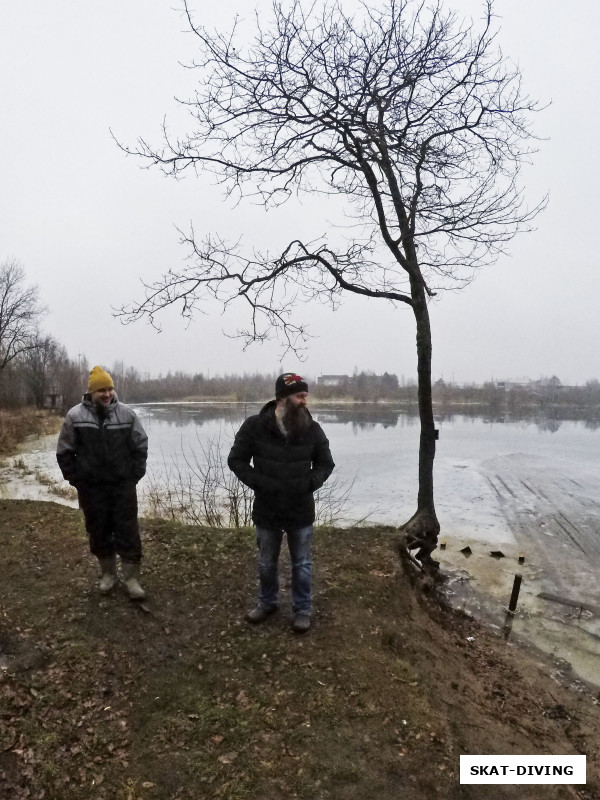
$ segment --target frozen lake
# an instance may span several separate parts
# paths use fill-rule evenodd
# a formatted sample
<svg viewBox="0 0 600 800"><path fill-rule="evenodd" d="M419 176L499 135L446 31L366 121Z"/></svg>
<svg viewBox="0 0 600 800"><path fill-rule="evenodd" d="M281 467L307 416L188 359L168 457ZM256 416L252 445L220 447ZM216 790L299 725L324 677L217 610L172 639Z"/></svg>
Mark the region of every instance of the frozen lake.
<svg viewBox="0 0 600 800"><path fill-rule="evenodd" d="M523 637L554 657L557 671L568 675L572 672L600 685L600 583L597 578L600 567L600 431L598 424L537 418L517 421L456 414L435 420L440 433L434 470L437 514L442 528L440 541L447 544L435 554L450 577L447 588L453 603L478 616L486 616L501 626L516 571L523 575L523 583L512 635ZM358 522L399 526L414 513L417 493L418 419L393 406L346 406L312 408L312 413L328 436L336 466L337 493L348 492L338 521L346 525ZM148 475L140 484L141 501L152 485L160 485L186 473L188 463L210 442L218 442L225 457L241 421L260 407L237 404L152 404L136 406L150 439ZM4 467L0 476L0 495L65 502L51 493L52 481L62 484L54 455L56 436L33 441L16 460L21 465ZM489 552L500 550L503 556L496 561ZM462 551L467 545L472 552L467 560Z"/></svg>
<svg viewBox="0 0 600 800"><path fill-rule="evenodd" d="M436 509L442 530L440 540L447 545L434 554L449 577L446 588L451 603L480 618L485 617L502 629L515 574L523 576L517 616L511 622L511 637L531 643L550 656L559 679L577 682L577 676L600 685L600 583L597 578L600 565L600 432L595 424L542 418L514 421L455 415L435 420L440 433L435 464ZM336 466L334 474L342 489L351 485L341 521L348 525L362 520L398 526L413 514L417 497L418 419L390 406L349 406L316 408L311 411L328 436ZM218 436L224 453L228 450L235 430L255 408L202 408L191 406L142 406L138 408L152 441L151 473L170 461L180 461L182 452ZM489 555L497 550L503 554L498 560ZM465 547L471 548L468 559L462 554Z"/></svg>
<svg viewBox="0 0 600 800"><path fill-rule="evenodd" d="M493 539L499 543L513 538L506 525L495 481L496 466L511 458L519 460L524 471L528 462L536 472L543 468L560 482L574 480L598 487L600 483L600 431L581 422L534 421L500 422L477 417L454 416L435 421L440 432L435 464L435 481L438 516L447 536L459 531L476 538ZM371 523L399 525L413 513L416 501L419 428L418 419L390 406L348 406L342 407L313 408L312 413L328 436L336 467L334 475L345 488L351 485L342 522L348 524L365 519ZM158 476L168 463L183 463L182 455L199 449L198 443L219 438L224 453L228 451L235 432L245 417L257 411L260 406L222 405L137 405L136 410L142 419L150 438L149 472Z"/></svg>
<svg viewBox="0 0 600 800"><path fill-rule="evenodd" d="M457 533L500 543L515 539L506 524L504 497L508 491L503 473L518 468L517 484L522 488L530 472L560 486L572 485L596 498L600 484L600 429L591 423L541 419L511 421L456 414L435 420L440 433L434 470L437 513L446 537ZM398 526L413 513L416 501L419 428L418 418L391 406L350 405L311 409L328 437L336 466L334 473L339 492L349 491L339 523L347 525L360 521ZM150 482L165 481L165 472L186 471L186 462L202 454L202 447L217 440L225 458L236 432L245 417L258 411L260 406L235 404L189 404L149 404L135 406L150 437L148 476L140 485L142 497ZM56 436L31 442L22 456L29 468L60 482L61 478L54 456ZM29 496L29 489L4 484L5 496Z"/></svg>
<svg viewBox="0 0 600 800"><path fill-rule="evenodd" d="M502 474L518 467L519 477L515 479L521 490L531 473L560 486L572 485L596 498L600 484L600 429L590 423L541 419L502 422L486 418L456 414L435 420L440 433L434 470L437 513L446 537L458 534L477 539L510 542L515 539L506 522L504 495L513 496L504 488ZM328 437L336 466L333 476L338 483L338 493L349 490L340 522L347 525L362 521L398 526L413 513L416 501L419 428L418 418L392 406L351 405L311 409ZM164 482L166 472L186 471L186 462L198 455L209 441L218 441L225 458L236 432L245 417L258 411L260 406L233 404L151 404L134 406L149 434L149 477L140 484L142 497L150 482ZM21 457L30 469L61 482L54 456L56 436L31 442ZM31 496L34 474L19 487L5 482L3 489L4 496ZM529 498L527 491L522 499L525 506Z"/></svg>

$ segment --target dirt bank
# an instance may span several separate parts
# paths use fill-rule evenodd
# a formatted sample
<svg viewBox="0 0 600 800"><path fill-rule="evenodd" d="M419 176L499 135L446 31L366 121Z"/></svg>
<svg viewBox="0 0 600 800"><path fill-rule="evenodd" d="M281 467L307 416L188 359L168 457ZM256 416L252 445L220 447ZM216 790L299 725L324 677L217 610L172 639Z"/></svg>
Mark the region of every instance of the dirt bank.
<svg viewBox="0 0 600 800"><path fill-rule="evenodd" d="M398 557L393 535L383 530L318 532L315 547L315 624L308 636L296 637L289 627L289 590L285 584L281 612L260 628L250 628L241 620L254 591L254 544L252 535L185 527L161 522L144 521L145 581L150 598L145 611L129 601L121 591L102 599L95 588L96 569L89 557L79 512L51 503L0 500L0 797L63 800L165 800L209 798L383 800L445 798L586 798L600 798L600 712L595 691L569 689L552 678L547 663L447 608L413 586ZM466 754L587 754L588 786L459 786L459 755Z"/></svg>

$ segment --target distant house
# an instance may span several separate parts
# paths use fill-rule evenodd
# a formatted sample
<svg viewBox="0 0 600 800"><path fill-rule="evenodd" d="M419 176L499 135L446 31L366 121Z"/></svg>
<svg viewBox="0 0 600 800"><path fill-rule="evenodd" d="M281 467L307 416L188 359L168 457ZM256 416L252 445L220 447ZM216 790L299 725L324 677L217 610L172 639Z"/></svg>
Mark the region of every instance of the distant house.
<svg viewBox="0 0 600 800"><path fill-rule="evenodd" d="M43 400L43 408L52 409L63 409L66 401L65 395L58 391L57 387L53 387L45 393Z"/></svg>
<svg viewBox="0 0 600 800"><path fill-rule="evenodd" d="M318 385L322 387L336 387L343 386L354 389L367 388L398 388L398 380L397 375L385 372L383 375L378 375L362 372L353 376L343 375L322 375L317 380Z"/></svg>
<svg viewBox="0 0 600 800"><path fill-rule="evenodd" d="M323 375L317 378L317 382L319 386L337 386L341 385L350 380L349 376L345 375Z"/></svg>
<svg viewBox="0 0 600 800"><path fill-rule="evenodd" d="M517 381L505 381L506 389L527 389L531 387L532 383L531 379L527 378L523 378Z"/></svg>

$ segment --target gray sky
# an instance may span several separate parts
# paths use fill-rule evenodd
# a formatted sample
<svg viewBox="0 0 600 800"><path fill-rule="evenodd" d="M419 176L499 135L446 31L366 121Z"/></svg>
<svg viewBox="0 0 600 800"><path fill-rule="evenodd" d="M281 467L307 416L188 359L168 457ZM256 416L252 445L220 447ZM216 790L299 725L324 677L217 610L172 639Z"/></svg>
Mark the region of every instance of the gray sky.
<svg viewBox="0 0 600 800"><path fill-rule="evenodd" d="M267 246L274 230L294 230L293 221L301 217L306 231L322 232L322 218L310 207L284 209L277 217L248 204L234 210L208 176L175 182L123 155L110 136L109 127L120 140L132 144L138 135L158 143L163 115L175 123L182 118L173 96L187 97L195 75L179 66L194 55L194 37L187 32L181 13L163 0L54 0L49 4L26 0L3 0L0 12L0 84L2 179L0 198L0 259L18 258L50 311L43 326L69 350L110 368L117 359L151 374L176 370L218 373L292 369L312 375L351 372L356 367L414 377L416 364L414 322L410 308L350 297L335 315L326 307L297 307L297 316L310 323L313 335L304 364L288 356L281 364L277 345L254 346L243 353L241 342L225 338L221 331L235 329L235 319L210 313L186 328L175 314L164 315L161 335L143 323L125 327L112 317L111 307L141 296L140 277L150 279L181 263L184 255L174 226L187 227L192 220L197 233L221 232L234 238L243 233L257 246ZM553 103L535 122L537 133L547 138L528 173L527 196L532 204L549 191L550 205L537 222L537 230L513 240L510 256L481 272L475 282L462 292L447 293L431 306L434 347L434 376L460 382L557 375L567 384L600 377L599 316L600 272L596 267L596 249L600 150L597 144L600 5L586 0L497 0L495 10L501 16L501 48L521 67L529 95ZM263 0L223 0L219 3L197 3L204 25L226 27L235 14L269 7ZM482 7L470 0L458 0L447 4L470 15Z"/></svg>

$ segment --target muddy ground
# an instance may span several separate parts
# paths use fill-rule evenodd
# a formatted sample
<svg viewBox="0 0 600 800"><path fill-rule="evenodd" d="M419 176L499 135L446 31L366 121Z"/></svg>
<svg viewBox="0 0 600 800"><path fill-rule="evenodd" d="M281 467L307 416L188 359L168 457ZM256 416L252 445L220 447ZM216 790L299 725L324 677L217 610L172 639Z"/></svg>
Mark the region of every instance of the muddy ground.
<svg viewBox="0 0 600 800"><path fill-rule="evenodd" d="M478 538L469 538L470 525L467 521L454 535L445 536L446 548L437 552L444 569L451 574L450 588L454 604L480 618L485 618L502 626L516 574L521 576L521 588L512 635L529 641L553 656L557 671L578 675L586 680L600 683L600 584L597 577L600 564L600 527L597 496L598 476L583 469L574 475L552 462L519 452L496 457L481 464L480 471L494 497L500 517L500 527L505 534L502 541L479 534ZM466 557L463 549L468 547L470 551Z"/></svg>
<svg viewBox="0 0 600 800"><path fill-rule="evenodd" d="M60 800L174 800L209 798L383 800L442 798L600 798L600 714L597 688L561 685L545 660L442 605L400 561L393 530L318 531L315 544L315 621L307 636L294 635L290 628L289 589L285 584L281 611L261 627L249 627L242 618L255 590L255 547L252 534L202 529L149 520L142 523L146 551L144 581L150 597L144 609L128 600L121 589L105 599L98 594L96 568L89 556L79 511L52 503L1 500L0 509L0 798ZM460 786L458 777L459 755L466 754L587 754L587 786Z"/></svg>

